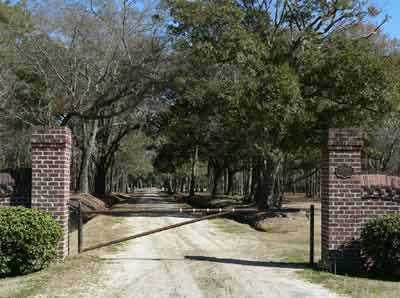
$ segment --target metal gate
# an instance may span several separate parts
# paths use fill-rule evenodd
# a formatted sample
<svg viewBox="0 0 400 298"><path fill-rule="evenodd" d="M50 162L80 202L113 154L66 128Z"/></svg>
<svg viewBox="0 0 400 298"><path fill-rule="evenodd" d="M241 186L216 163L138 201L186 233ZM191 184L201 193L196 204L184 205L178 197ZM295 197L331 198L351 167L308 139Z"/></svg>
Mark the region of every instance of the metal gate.
<svg viewBox="0 0 400 298"><path fill-rule="evenodd" d="M147 236L153 234L202 221L217 218L236 213L251 213L260 212L259 208L171 208L167 209L163 208L151 208L123 210L98 210L86 211L82 210L80 201L79 203L78 212L79 221L78 219L78 253L86 252L119 243ZM163 214L167 213L172 214L181 214L186 213L199 214L209 214L194 219L155 229L118 239L83 249L83 214L100 214L113 216L114 215L127 215L144 213L157 214ZM309 210L310 230L310 239L309 262L310 266L314 267L314 205L311 205ZM275 212L281 209L276 209Z"/></svg>

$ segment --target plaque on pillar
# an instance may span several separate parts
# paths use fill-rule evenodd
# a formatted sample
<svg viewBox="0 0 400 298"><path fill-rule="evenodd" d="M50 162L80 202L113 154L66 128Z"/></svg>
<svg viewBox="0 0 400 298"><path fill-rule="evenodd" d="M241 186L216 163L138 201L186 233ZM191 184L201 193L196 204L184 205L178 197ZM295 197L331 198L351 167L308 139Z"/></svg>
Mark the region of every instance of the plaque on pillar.
<svg viewBox="0 0 400 298"><path fill-rule="evenodd" d="M342 179L350 179L352 176L354 172L353 167L352 167L348 165L339 165L335 170L335 174L337 178Z"/></svg>

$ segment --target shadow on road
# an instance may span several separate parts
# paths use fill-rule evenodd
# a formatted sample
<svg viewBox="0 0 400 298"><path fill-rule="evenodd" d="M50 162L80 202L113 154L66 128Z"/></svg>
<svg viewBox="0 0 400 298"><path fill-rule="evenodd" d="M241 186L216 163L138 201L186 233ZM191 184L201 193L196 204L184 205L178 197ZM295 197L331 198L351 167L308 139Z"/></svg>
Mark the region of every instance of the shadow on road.
<svg viewBox="0 0 400 298"><path fill-rule="evenodd" d="M248 260L229 258L222 258L203 256L186 256L183 258L132 258L126 257L118 258L120 257L112 258L101 258L101 260L106 261L112 262L129 261L185 261L204 262L208 262L226 264L230 264L246 266L265 267L277 268L294 269L304 269L308 267L307 263L280 262L274 261L264 261Z"/></svg>
<svg viewBox="0 0 400 298"><path fill-rule="evenodd" d="M248 266L269 267L281 268L294 269L302 269L307 268L307 264L305 263L282 262L270 261L261 261L247 260L228 258L222 258L202 256L185 256L185 259L196 261L201 261L219 263L228 264L232 264Z"/></svg>

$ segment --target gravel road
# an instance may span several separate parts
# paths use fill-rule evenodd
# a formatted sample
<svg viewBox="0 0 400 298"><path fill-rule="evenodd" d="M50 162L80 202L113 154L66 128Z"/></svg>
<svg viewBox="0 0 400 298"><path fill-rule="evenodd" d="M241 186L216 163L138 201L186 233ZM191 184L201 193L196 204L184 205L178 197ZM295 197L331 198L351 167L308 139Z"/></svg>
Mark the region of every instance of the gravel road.
<svg viewBox="0 0 400 298"><path fill-rule="evenodd" d="M299 280L294 273L296 266L286 263L276 262L266 259L268 246L260 240L259 233L248 227L226 219L220 219L200 222L128 242L119 252L100 256L106 262L101 272L100 286L94 288L89 286L91 295L80 292L80 297L150 298L226 298L230 297L245 298L334 298L339 297L320 286ZM187 220L189 218L166 216L136 216L127 218L127 224L132 234ZM142 207L177 207L174 203L155 195L148 195L136 201ZM220 225L237 225L238 229L234 233L224 231Z"/></svg>

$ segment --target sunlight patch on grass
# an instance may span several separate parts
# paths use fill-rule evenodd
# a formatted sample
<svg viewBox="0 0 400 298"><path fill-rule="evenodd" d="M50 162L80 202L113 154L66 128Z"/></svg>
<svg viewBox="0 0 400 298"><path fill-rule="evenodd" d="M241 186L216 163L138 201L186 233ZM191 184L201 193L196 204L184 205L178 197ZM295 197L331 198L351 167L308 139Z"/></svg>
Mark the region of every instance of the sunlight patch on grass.
<svg viewBox="0 0 400 298"><path fill-rule="evenodd" d="M335 275L331 273L316 270L306 269L298 272L297 273L300 277L307 281L323 285L337 293L346 295L353 298L396 298L400 297L400 282L385 281L372 279L347 276Z"/></svg>
<svg viewBox="0 0 400 298"><path fill-rule="evenodd" d="M232 220L228 219L215 219L210 221L213 224L224 233L233 234L237 234L248 233L249 231L249 226L245 224L238 223Z"/></svg>

